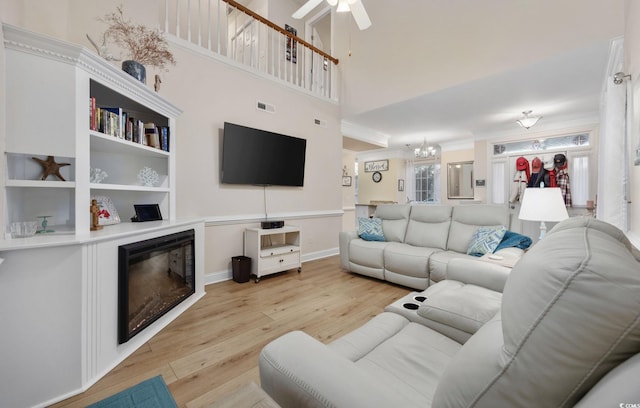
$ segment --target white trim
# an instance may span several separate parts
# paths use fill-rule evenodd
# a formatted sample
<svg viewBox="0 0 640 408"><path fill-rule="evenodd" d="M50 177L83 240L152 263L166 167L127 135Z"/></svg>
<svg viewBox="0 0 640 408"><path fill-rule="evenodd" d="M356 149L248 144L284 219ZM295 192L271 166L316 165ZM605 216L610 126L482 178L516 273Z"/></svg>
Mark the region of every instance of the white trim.
<svg viewBox="0 0 640 408"><path fill-rule="evenodd" d="M354 139L387 148L390 137L390 135L362 126L354 124L344 120L341 120L341 131L343 135Z"/></svg>
<svg viewBox="0 0 640 408"><path fill-rule="evenodd" d="M264 214L240 214L238 215L205 217L205 227L220 225L238 224L242 224L258 222L266 220ZM270 213L268 217L270 219L280 219L284 220L317 218L340 217L345 213L341 208L340 210L327 210L305 211L282 213Z"/></svg>
<svg viewBox="0 0 640 408"><path fill-rule="evenodd" d="M214 284L230 280L232 279L232 270L222 270L224 271L212 272L204 275L204 286ZM312 253L301 255L302 263L326 258L340 254L339 253L339 248L338 247ZM304 273L304 265L301 272Z"/></svg>
<svg viewBox="0 0 640 408"><path fill-rule="evenodd" d="M154 92L147 86L106 61L104 58L90 52L86 48L51 37L44 36L18 27L3 23L4 41L6 49L13 49L47 58L79 67L92 75L92 79L101 80L110 86L126 90L140 103L148 105L160 113L170 117L180 116L182 110Z"/></svg>

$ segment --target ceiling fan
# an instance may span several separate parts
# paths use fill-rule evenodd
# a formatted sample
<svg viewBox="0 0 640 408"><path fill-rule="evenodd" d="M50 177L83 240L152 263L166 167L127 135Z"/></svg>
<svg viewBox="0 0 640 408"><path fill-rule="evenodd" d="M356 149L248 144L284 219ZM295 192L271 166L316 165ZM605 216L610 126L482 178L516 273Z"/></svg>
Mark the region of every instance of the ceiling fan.
<svg viewBox="0 0 640 408"><path fill-rule="evenodd" d="M371 26L371 21L363 5L361 0L326 0L330 6L338 6L337 12L349 11L353 14L354 19L360 30L364 30ZM304 4L291 16L296 19L300 19L307 15L313 9L323 2L323 0L309 0Z"/></svg>

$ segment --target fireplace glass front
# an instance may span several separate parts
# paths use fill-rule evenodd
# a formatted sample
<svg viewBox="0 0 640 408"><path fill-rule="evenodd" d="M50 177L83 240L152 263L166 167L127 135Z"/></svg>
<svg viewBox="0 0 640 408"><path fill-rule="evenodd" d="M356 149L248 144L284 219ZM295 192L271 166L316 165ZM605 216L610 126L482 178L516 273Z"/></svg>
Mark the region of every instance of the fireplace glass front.
<svg viewBox="0 0 640 408"><path fill-rule="evenodd" d="M118 331L119 345L126 342L195 292L195 236L194 229L125 245L119 246Z"/></svg>

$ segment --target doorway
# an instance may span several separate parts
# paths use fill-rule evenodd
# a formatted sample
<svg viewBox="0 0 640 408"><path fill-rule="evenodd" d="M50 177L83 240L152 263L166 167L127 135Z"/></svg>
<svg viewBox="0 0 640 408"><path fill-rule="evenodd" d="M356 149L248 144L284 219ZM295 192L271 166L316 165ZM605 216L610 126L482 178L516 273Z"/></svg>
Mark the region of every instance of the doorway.
<svg viewBox="0 0 640 408"><path fill-rule="evenodd" d="M327 6L308 19L305 24L305 40L320 50L330 55L333 48L333 15L331 12L331 7ZM326 88L332 84L330 80L332 67L328 60L322 56L307 50L308 54L306 60L309 62L305 71L305 78L306 88L316 93L324 95L332 94L331 90Z"/></svg>

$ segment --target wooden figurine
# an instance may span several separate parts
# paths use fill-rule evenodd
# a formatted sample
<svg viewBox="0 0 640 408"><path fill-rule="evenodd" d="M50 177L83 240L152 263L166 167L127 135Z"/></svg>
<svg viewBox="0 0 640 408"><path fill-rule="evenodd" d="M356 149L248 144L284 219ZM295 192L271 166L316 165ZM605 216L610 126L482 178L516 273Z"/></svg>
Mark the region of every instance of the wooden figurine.
<svg viewBox="0 0 640 408"><path fill-rule="evenodd" d="M94 231L99 230L103 228L103 226L99 225L99 213L100 209L97 203L97 199L92 199L90 210L92 218L90 231Z"/></svg>

